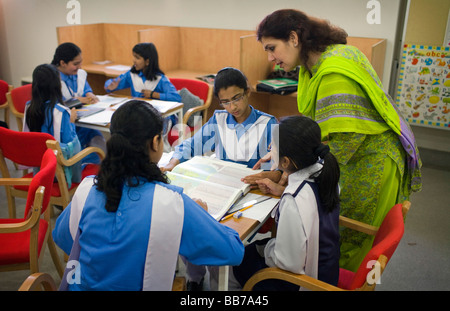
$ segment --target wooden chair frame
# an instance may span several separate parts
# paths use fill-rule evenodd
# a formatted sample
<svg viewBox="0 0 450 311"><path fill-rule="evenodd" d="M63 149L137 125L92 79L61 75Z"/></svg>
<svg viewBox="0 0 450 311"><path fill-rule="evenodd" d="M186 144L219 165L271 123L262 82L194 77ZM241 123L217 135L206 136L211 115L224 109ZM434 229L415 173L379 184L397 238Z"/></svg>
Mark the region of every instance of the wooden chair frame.
<svg viewBox="0 0 450 311"><path fill-rule="evenodd" d="M64 170L64 166L71 166L80 161L86 156L92 153L97 153L102 160L106 156L102 149L95 147L88 147L82 150L71 158L66 160L63 155L58 141L52 140L48 140L46 143L48 148L52 149L56 156L57 160L56 177L61 195L58 197L50 197L50 204L65 207L68 205L76 189L76 187L69 190L66 180ZM16 218L16 207L14 198L17 197L26 199L28 192L23 190L17 189L11 186L6 186L6 195L8 200L9 216L11 218ZM0 151L0 170L3 176L7 178L11 177L5 161L1 155L1 149ZM24 178L20 178L22 180L22 184L19 180L15 185L27 185L27 180Z"/></svg>
<svg viewBox="0 0 450 311"><path fill-rule="evenodd" d="M42 288L46 291L57 291L58 289L54 280L49 274L45 273L34 273L27 277L27 278L22 284L19 288L19 291L30 291L41 290ZM173 284L172 291L186 291L186 281L184 277L175 277Z"/></svg>
<svg viewBox="0 0 450 311"><path fill-rule="evenodd" d="M23 131L24 114L23 112L19 112L14 104L11 93L13 90L12 88L6 95L7 100L9 109L11 109L11 111L15 117L16 118L17 126L19 131ZM10 126L9 123L8 126ZM30 99L31 101L31 96Z"/></svg>
<svg viewBox="0 0 450 311"><path fill-rule="evenodd" d="M255 285L261 281L269 279L280 279L314 291L341 291L345 290L303 274L297 274L274 267L270 267L261 270L254 274L246 283L243 288L244 291L251 291ZM339 220L340 225L371 235L376 235L378 228L340 215ZM379 263L373 266L372 271L375 269L379 269L375 275L381 276L389 259L384 255L380 255L377 261ZM370 285L367 281L359 288L355 290L360 291L371 291L375 290L377 280L373 280ZM402 210L404 219L410 208L411 204L408 200L402 203Z"/></svg>
<svg viewBox="0 0 450 311"><path fill-rule="evenodd" d="M68 205L71 199L77 188L75 187L69 190L66 180L64 171L64 167L68 166L72 166L80 161L89 154L97 153L102 161L105 157L105 154L103 150L97 147L88 147L82 150L78 153L69 159L65 159L62 152L59 142L55 140L48 140L46 143L47 147L53 150L57 158L56 178L58 182L59 188L61 195L60 197L50 197L50 203L56 205L62 206L64 208Z"/></svg>
<svg viewBox="0 0 450 311"><path fill-rule="evenodd" d="M34 273L27 277L27 278L22 284L19 289L19 291L32 291L41 290L42 288L46 291L56 291L57 289L56 283L50 275L46 273Z"/></svg>
<svg viewBox="0 0 450 311"><path fill-rule="evenodd" d="M6 102L2 103L0 103L0 109L4 109L4 119L9 128L10 126L10 118L9 111L10 107L8 99L8 97L6 97ZM10 93L12 91L13 87L12 85L8 85L8 90L6 94Z"/></svg>
<svg viewBox="0 0 450 311"><path fill-rule="evenodd" d="M28 269L33 273L39 272L38 238L39 230L39 221L41 217L41 213L45 187L41 186L36 191L30 217L23 221L23 222L11 224L0 224L0 234L5 233L16 233L30 230L30 248L29 253L30 255L29 262L18 264L4 265L0 266L0 272L7 271L25 270ZM50 216L50 210L48 207L42 216L49 224L41 251L41 259L45 249L45 241L47 242L52 259L56 267L58 274L62 277L64 270L59 257L55 244L51 235ZM30 185L32 178L0 178L0 186L25 185Z"/></svg>

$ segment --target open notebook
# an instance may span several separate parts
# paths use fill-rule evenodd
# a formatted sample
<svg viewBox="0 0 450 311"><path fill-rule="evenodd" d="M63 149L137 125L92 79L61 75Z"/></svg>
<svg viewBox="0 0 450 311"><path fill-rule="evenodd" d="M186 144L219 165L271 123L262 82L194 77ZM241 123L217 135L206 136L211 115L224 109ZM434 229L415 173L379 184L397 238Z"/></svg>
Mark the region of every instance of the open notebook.
<svg viewBox="0 0 450 311"><path fill-rule="evenodd" d="M220 220L235 202L250 191L250 185L243 183L240 178L260 172L260 170L253 170L244 165L232 162L220 160L215 158L197 156L176 166L171 172L166 172L172 184L184 188L184 193L193 198L200 199L206 202L208 206L208 211L216 220Z"/></svg>

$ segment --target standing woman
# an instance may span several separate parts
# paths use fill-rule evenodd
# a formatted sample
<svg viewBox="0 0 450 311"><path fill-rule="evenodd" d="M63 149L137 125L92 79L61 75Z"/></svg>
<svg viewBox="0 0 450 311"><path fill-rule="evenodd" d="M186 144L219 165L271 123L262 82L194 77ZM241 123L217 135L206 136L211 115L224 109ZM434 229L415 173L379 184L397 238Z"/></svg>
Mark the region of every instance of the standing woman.
<svg viewBox="0 0 450 311"><path fill-rule="evenodd" d="M327 141L340 166L341 210L342 215L376 226L380 225L386 214L392 206L409 198L411 191L419 191L421 187L420 159L412 131L397 110L390 96L385 93L381 82L367 58L355 47L346 45L347 33L324 20L307 16L301 11L286 9L276 11L265 17L258 27L257 36L270 60L288 71L300 66L298 90L298 106L299 112L312 118L320 125L322 133L322 140ZM373 239L345 228L341 233L341 267L355 271L371 246Z"/></svg>

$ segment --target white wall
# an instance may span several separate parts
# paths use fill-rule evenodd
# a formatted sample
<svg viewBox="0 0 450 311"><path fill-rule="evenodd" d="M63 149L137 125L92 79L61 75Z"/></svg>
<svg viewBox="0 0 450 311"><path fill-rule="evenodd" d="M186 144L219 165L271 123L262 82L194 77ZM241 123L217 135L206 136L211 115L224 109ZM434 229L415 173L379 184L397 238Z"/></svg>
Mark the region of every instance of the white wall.
<svg viewBox="0 0 450 311"><path fill-rule="evenodd" d="M366 8L368 0L229 0L86 0L79 0L81 7L81 24L86 24L103 22L196 27L254 30L262 18L276 9L285 8L294 8L302 10L311 15L324 18L346 30L350 36L374 37L388 39L385 67L382 79L386 89L389 85L394 39L400 0L379 0L381 4L381 23L370 25L365 18L370 10ZM21 78L29 76L38 64L50 62L57 44L56 26L67 26L66 16L70 10L66 8L67 0L0 0L0 79L6 80L16 86L20 85Z"/></svg>

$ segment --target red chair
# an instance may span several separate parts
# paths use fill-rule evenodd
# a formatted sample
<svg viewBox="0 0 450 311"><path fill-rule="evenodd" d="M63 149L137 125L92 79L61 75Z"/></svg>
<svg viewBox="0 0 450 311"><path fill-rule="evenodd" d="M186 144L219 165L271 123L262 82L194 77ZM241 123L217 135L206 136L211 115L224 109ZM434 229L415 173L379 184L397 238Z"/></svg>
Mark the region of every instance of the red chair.
<svg viewBox="0 0 450 311"><path fill-rule="evenodd" d="M64 166L71 166L79 161L89 154L96 152L102 160L105 155L101 149L94 147L89 147L84 149L68 160L65 159L62 153L58 142L50 135L46 133L34 132L23 132L15 131L0 127L0 170L4 178L11 177L5 159L6 158L17 164L29 167L38 167L45 151L49 148L53 150L57 158L56 179L51 188L50 197L50 204L66 207L70 201L79 183L73 183L69 189L65 176ZM28 186L18 185L13 187L6 186L6 195L8 200L9 214L10 218L16 218L15 197L26 198L28 194ZM99 165L89 164L83 169L82 178L86 176L98 174ZM32 177L33 173L28 173L22 178L28 178Z"/></svg>
<svg viewBox="0 0 450 311"><path fill-rule="evenodd" d="M25 107L26 103L31 100L32 96L31 92L32 84L26 84L28 85L21 86L13 89L9 92L6 95L9 107L16 118L17 122L18 130L22 131L23 127L23 123Z"/></svg>
<svg viewBox="0 0 450 311"><path fill-rule="evenodd" d="M29 190L25 207L24 217L19 219L0 219L0 271L10 271L28 269L33 273L39 272L39 259L43 252L46 243L48 244L53 261L61 278L63 274L63 269L54 243L51 235L50 216L48 208L50 197L50 192L55 174L57 163L56 157L51 149L47 149L42 158L40 165L41 169L32 179L14 178L0 178L0 185L28 184Z"/></svg>
<svg viewBox="0 0 450 311"><path fill-rule="evenodd" d="M203 125L207 120L207 111L212 102L212 94L213 88L207 83L203 81L193 79L175 78L170 78L170 82L174 85L177 90L182 90L180 89L186 88L189 92L203 100L203 105L191 108L184 114L182 124L188 128L189 128L191 135ZM196 112L202 112L202 124L196 124L193 126L188 126L188 119ZM169 133L168 140L171 146L178 140L179 136L178 130L175 128Z"/></svg>
<svg viewBox="0 0 450 311"><path fill-rule="evenodd" d="M410 208L410 202L406 201L402 204L397 204L388 212L379 228L374 227L342 216L340 216L340 224L355 230L371 235L375 235L371 250L367 253L356 273L341 268L339 274L339 279L337 287L305 275L296 274L277 268L266 268L259 271L252 276L244 286L244 290L252 290L255 284L263 280L270 279L280 279L300 286L312 290L324 290L328 291L349 290L361 290L370 291L375 289L376 283L380 278L386 266L396 249L404 233L404 219Z"/></svg>
<svg viewBox="0 0 450 311"><path fill-rule="evenodd" d="M9 125L9 107L8 102L6 96L6 94L12 90L14 88L6 82L2 80L0 80L0 109L4 109L4 119L8 127Z"/></svg>

